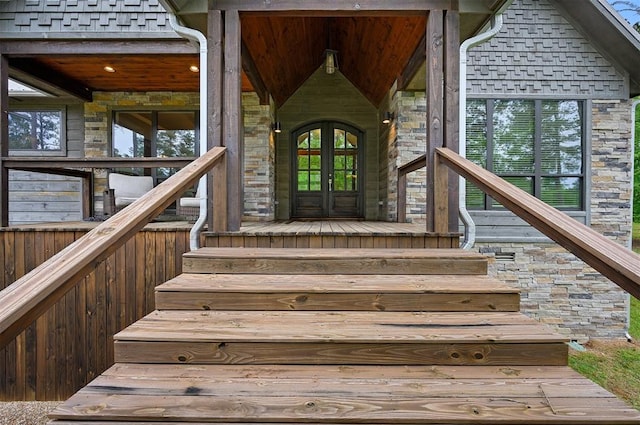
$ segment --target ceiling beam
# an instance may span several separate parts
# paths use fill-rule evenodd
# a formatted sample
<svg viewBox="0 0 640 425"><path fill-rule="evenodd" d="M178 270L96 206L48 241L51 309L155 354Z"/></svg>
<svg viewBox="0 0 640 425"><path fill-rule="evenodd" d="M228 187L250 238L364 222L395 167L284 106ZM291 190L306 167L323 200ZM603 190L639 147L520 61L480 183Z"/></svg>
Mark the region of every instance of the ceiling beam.
<svg viewBox="0 0 640 425"><path fill-rule="evenodd" d="M421 40L415 51L414 51L405 68L402 72L398 79L398 91L406 90L408 86L422 66L426 59L426 34Z"/></svg>
<svg viewBox="0 0 640 425"><path fill-rule="evenodd" d="M170 40L164 39L142 39L138 40L3 40L0 44L0 54L12 57L27 57L37 55L57 55L90 54L94 55L107 54L142 54L148 55L189 54L198 54L198 48L188 41L181 39Z"/></svg>
<svg viewBox="0 0 640 425"><path fill-rule="evenodd" d="M448 10L452 8L451 0L397 0L384 2L377 0L360 0L356 2L352 0L308 0L304 1L296 0L272 0L268 1L260 0L211 0L210 9L221 10L237 10L241 12L277 12L282 15L298 16L302 14L308 16L312 12L318 16L353 16L354 13L361 16L382 14L388 16L398 13L403 15L414 14L423 14L429 10Z"/></svg>
<svg viewBox="0 0 640 425"><path fill-rule="evenodd" d="M27 74L37 80L61 90L75 97L88 102L92 102L92 90L83 83L62 74L54 70L46 68L40 65L35 65L33 61L19 58L14 58L9 60L9 66L19 71Z"/></svg>
<svg viewBox="0 0 640 425"><path fill-rule="evenodd" d="M242 43L241 49L242 59L242 67L247 77L251 83L260 100L260 104L265 105L269 104L269 92L249 51L243 40Z"/></svg>

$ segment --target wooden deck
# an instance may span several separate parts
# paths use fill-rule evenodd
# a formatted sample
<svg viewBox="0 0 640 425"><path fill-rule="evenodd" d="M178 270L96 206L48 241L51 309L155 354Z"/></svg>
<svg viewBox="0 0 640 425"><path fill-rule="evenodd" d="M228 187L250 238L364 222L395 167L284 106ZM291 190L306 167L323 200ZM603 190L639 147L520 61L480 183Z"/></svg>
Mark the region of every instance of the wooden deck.
<svg viewBox="0 0 640 425"><path fill-rule="evenodd" d="M427 232L424 224L403 223L374 221L325 220L304 221L272 222L244 222L238 232L205 233L206 247L252 247L275 248L458 248L460 234L454 233L439 234Z"/></svg>

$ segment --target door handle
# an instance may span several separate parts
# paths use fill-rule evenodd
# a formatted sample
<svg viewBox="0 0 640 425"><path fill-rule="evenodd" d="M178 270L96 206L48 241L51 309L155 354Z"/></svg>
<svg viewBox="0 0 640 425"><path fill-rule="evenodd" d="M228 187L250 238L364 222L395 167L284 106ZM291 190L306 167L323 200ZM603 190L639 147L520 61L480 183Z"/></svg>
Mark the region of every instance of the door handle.
<svg viewBox="0 0 640 425"><path fill-rule="evenodd" d="M333 191L333 181L332 177L329 177L328 182L328 191L331 192Z"/></svg>

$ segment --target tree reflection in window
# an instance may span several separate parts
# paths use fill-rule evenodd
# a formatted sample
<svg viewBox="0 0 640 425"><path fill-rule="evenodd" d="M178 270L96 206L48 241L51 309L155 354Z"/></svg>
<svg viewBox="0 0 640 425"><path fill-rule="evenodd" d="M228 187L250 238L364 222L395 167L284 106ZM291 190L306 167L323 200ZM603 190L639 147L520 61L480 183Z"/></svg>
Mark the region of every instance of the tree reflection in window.
<svg viewBox="0 0 640 425"><path fill-rule="evenodd" d="M467 158L484 167L524 190L557 208L577 210L584 208L583 193L583 110L581 102L572 100L469 100L467 108ZM474 209L503 208L468 182L467 187L467 207Z"/></svg>

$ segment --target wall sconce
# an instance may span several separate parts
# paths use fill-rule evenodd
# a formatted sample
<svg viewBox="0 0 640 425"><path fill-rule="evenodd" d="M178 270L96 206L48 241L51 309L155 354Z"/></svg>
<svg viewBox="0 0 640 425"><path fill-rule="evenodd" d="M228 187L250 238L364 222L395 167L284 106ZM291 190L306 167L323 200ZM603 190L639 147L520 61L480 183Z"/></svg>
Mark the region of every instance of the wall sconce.
<svg viewBox="0 0 640 425"><path fill-rule="evenodd" d="M281 133L282 131L281 127L281 123L278 121L277 121L272 124L271 129L276 133Z"/></svg>
<svg viewBox="0 0 640 425"><path fill-rule="evenodd" d="M384 115L382 122L384 124L390 124L394 117L393 113L387 111Z"/></svg>
<svg viewBox="0 0 640 425"><path fill-rule="evenodd" d="M325 69L326 74L334 74L338 67L338 63L337 52L336 50L326 49L325 52L325 64L324 62Z"/></svg>

